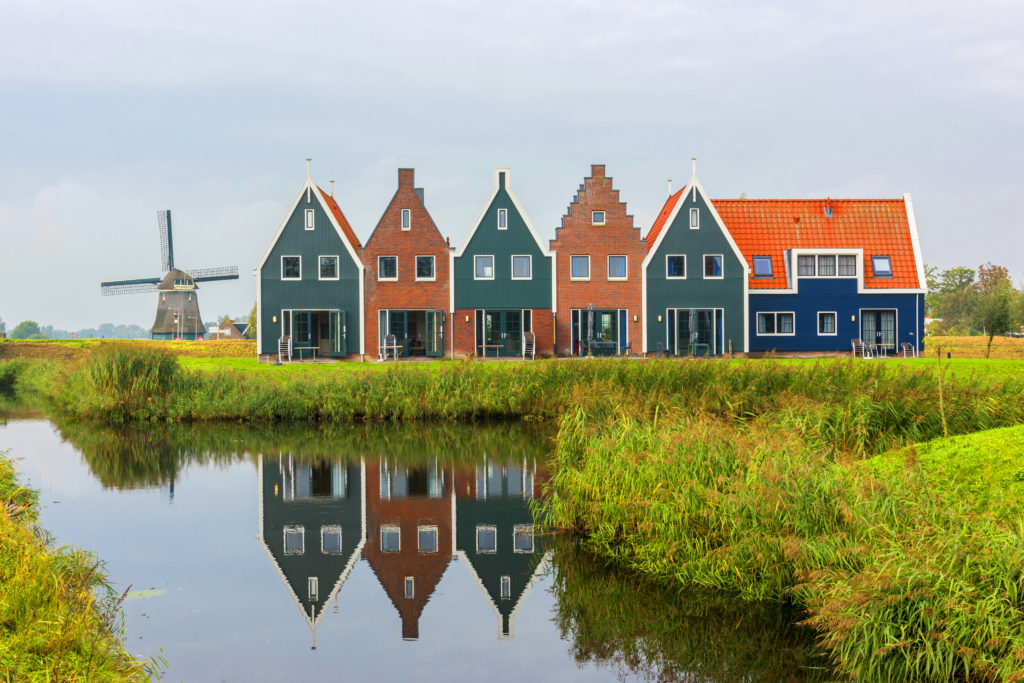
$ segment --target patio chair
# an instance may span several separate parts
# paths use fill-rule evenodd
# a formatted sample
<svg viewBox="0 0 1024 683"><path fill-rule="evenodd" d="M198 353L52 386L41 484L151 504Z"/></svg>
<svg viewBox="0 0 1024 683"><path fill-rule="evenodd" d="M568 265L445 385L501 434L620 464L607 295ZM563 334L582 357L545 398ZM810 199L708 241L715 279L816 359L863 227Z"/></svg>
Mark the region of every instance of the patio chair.
<svg viewBox="0 0 1024 683"><path fill-rule="evenodd" d="M918 353L916 347L912 344L908 342L904 342L901 344L901 348L904 358L914 358L918 357Z"/></svg>
<svg viewBox="0 0 1024 683"><path fill-rule="evenodd" d="M386 360L390 351L394 360L397 361L397 357L399 345L395 334L387 334L385 337L383 351L383 360Z"/></svg>
<svg viewBox="0 0 1024 683"><path fill-rule="evenodd" d="M632 339L626 345L622 347L621 352L622 357L629 357L632 352Z"/></svg>
<svg viewBox="0 0 1024 683"><path fill-rule="evenodd" d="M524 361L528 355L531 360L535 360L535 333L531 331L524 333L523 354Z"/></svg>
<svg viewBox="0 0 1024 683"><path fill-rule="evenodd" d="M863 358L872 358L872 345L863 341L862 339L856 338L851 341L853 356L855 358L859 355Z"/></svg>
<svg viewBox="0 0 1024 683"><path fill-rule="evenodd" d="M279 363L283 363L286 359L290 363L292 356L292 341L290 335L286 335L279 338Z"/></svg>

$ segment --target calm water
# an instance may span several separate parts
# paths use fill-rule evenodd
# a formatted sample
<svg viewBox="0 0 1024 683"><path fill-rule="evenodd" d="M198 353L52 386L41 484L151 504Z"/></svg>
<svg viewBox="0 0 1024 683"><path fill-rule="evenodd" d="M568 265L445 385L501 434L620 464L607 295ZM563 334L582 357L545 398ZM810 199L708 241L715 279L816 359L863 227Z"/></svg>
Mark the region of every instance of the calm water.
<svg viewBox="0 0 1024 683"><path fill-rule="evenodd" d="M534 536L529 503L541 493L551 436L530 426L317 428L165 425L145 432L51 423L44 416L24 413L0 417L0 447L15 458L23 479L41 491L42 523L62 543L91 549L104 560L115 587L132 591L124 604L127 647L142 658L162 654L169 666L162 680L210 681L381 680L825 680L808 634L792 626L793 616L782 608L754 606L718 598L677 596L606 569L565 540Z"/></svg>

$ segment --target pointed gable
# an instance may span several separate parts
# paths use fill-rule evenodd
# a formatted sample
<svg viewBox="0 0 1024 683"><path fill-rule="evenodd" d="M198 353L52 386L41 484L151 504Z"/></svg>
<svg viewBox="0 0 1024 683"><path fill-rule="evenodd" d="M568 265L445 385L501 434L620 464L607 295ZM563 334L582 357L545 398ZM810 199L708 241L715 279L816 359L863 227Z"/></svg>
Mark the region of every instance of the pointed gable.
<svg viewBox="0 0 1024 683"><path fill-rule="evenodd" d="M334 198L326 193L318 185L316 188L326 207L337 223L345 237L354 250L362 246L358 238Z"/></svg>
<svg viewBox="0 0 1024 683"><path fill-rule="evenodd" d="M684 187L668 198L652 226L646 238L647 243L649 248L653 245L668 221L681 197L686 193L688 187Z"/></svg>

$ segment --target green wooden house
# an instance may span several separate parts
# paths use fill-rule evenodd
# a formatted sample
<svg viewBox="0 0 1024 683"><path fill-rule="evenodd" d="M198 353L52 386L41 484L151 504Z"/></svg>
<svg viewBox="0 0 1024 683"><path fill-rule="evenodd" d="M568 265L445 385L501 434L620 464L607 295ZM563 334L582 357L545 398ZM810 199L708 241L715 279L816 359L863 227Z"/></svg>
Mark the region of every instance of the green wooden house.
<svg viewBox="0 0 1024 683"><path fill-rule="evenodd" d="M452 257L452 308L454 312L452 330L455 352L466 355L515 357L523 354L525 332L536 333L536 354L553 354L553 311L554 301L553 256L544 246L511 189L509 168L496 168L494 176L494 187L468 236Z"/></svg>
<svg viewBox="0 0 1024 683"><path fill-rule="evenodd" d="M748 264L697 178L695 164L692 177L685 187L669 197L647 237L649 251L643 263L643 344L645 353L666 352L673 355L720 355L726 353L747 351Z"/></svg>
<svg viewBox="0 0 1024 683"><path fill-rule="evenodd" d="M342 358L364 353L363 324L363 265L358 253L361 244L332 195L325 192L313 182L307 170L307 177L257 267L257 354L278 354L280 348L297 358L320 357Z"/></svg>

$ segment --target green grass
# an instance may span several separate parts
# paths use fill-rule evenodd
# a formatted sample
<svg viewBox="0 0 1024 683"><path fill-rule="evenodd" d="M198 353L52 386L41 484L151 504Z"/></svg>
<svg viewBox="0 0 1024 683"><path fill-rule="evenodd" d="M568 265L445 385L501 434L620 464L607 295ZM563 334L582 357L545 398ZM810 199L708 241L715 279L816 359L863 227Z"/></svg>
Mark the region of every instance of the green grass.
<svg viewBox="0 0 1024 683"><path fill-rule="evenodd" d="M112 594L97 560L89 554L73 549L56 547L46 534L36 526L37 498L35 493L20 487L17 483L11 462L0 451L0 679L7 681L108 681L145 680L157 672L151 663L135 661L124 649L116 633L120 609L118 596Z"/></svg>

